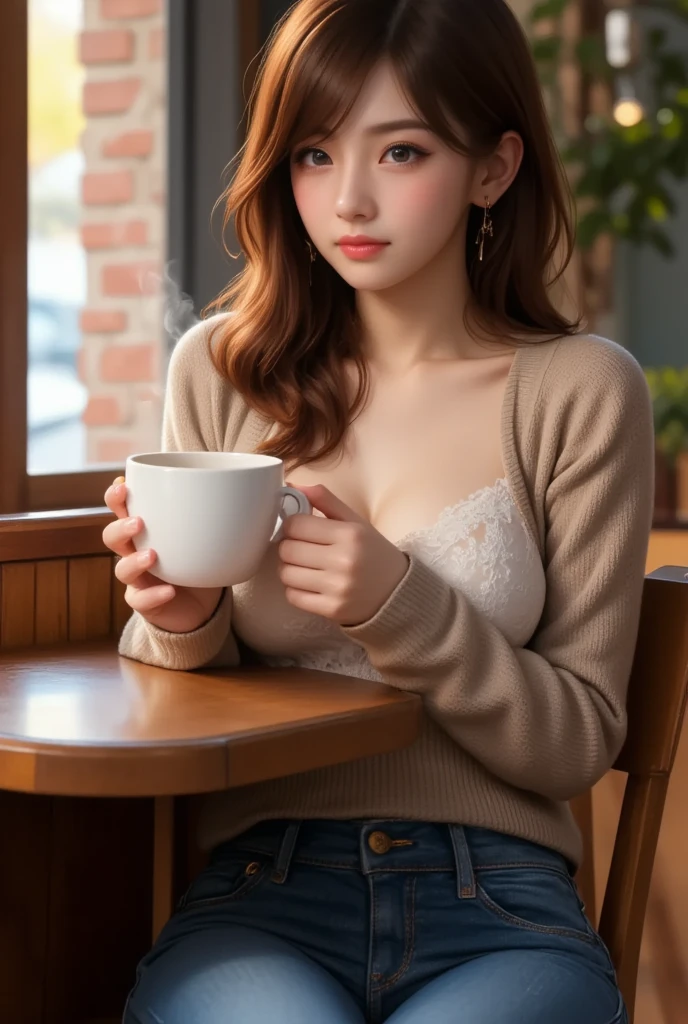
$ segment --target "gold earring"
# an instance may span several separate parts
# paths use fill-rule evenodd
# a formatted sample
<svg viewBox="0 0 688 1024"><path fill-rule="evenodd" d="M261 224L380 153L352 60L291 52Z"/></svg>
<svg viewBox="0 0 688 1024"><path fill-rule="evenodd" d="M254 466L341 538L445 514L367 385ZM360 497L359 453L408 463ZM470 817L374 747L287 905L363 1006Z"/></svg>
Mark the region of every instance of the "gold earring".
<svg viewBox="0 0 688 1024"><path fill-rule="evenodd" d="M308 249L310 258L309 265L309 285L312 285L312 266L316 259L316 251L310 240L307 237L306 241L306 245Z"/></svg>
<svg viewBox="0 0 688 1024"><path fill-rule="evenodd" d="M487 236L494 237L493 223L490 212L491 208L489 198L486 196L483 222L478 233L476 240L476 245L479 245L479 261L483 262L485 240Z"/></svg>

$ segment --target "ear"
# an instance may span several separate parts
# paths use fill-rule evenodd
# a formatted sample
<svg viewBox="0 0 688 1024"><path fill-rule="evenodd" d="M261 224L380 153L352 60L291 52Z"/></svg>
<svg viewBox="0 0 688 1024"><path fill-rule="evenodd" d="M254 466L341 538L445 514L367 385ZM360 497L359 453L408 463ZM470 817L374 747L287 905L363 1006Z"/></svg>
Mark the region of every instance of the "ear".
<svg viewBox="0 0 688 1024"><path fill-rule="evenodd" d="M524 145L520 135L512 130L502 136L498 145L491 155L480 163L476 173L474 187L472 191L471 200L474 204L481 207L485 206L485 197L489 198L490 204L494 205L508 189L514 180L520 168L523 159Z"/></svg>

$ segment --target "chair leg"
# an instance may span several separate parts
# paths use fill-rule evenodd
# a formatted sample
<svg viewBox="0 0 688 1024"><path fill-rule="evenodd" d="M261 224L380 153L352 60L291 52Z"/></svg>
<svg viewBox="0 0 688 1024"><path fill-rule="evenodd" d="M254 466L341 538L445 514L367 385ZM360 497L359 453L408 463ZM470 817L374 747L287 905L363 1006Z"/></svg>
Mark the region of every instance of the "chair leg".
<svg viewBox="0 0 688 1024"><path fill-rule="evenodd" d="M154 801L154 831L152 935L154 943L165 924L171 916L173 908L174 870L174 797L157 797Z"/></svg>
<svg viewBox="0 0 688 1024"><path fill-rule="evenodd" d="M578 825L582 832L583 848L583 860L576 876L576 882L586 909L587 916L593 925L597 927L597 916L595 882L592 790L578 797L571 801L571 808Z"/></svg>

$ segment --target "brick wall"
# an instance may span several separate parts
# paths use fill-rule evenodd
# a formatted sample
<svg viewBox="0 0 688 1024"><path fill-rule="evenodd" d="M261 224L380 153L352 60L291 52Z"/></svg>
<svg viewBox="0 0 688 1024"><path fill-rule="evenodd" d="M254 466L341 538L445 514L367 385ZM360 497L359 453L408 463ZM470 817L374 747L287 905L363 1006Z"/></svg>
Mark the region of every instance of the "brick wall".
<svg viewBox="0 0 688 1024"><path fill-rule="evenodd" d="M78 369L90 395L83 417L86 428L88 463L122 461L131 452L158 448L162 399L163 351L162 303L160 279L165 248L165 164L166 80L164 0L84 0L84 30L80 39L80 56L87 72L82 101L87 123L82 142L86 165L82 185L82 243L87 252L88 302L81 316L82 344Z"/></svg>

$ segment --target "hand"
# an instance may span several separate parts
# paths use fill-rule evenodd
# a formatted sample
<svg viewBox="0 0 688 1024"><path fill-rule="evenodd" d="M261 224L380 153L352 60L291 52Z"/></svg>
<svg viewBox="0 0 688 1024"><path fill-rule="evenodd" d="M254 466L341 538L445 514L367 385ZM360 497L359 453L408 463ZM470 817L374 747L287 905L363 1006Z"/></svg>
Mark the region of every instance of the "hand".
<svg viewBox="0 0 688 1024"><path fill-rule="evenodd" d="M404 577L409 563L408 556L386 539L368 522L348 507L325 487L319 485L299 488L309 499L313 507L328 518L298 514L285 519L279 551L281 561L280 578L286 589L287 600L295 607L324 617L344 626L358 625L374 617Z"/></svg>
<svg viewBox="0 0 688 1024"><path fill-rule="evenodd" d="M222 596L222 588L199 588L175 587L163 583L147 571L155 564L157 556L153 550L137 552L131 539L143 530L143 522L139 517L129 518L126 506L126 486L123 477L119 477L105 493L105 503L117 517L116 521L107 525L103 532L103 540L106 546L120 557L115 569L115 576L126 585L125 599L128 605L155 626L168 632L183 633L197 629L211 618Z"/></svg>

